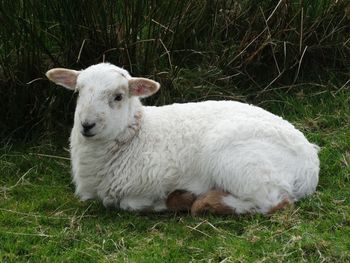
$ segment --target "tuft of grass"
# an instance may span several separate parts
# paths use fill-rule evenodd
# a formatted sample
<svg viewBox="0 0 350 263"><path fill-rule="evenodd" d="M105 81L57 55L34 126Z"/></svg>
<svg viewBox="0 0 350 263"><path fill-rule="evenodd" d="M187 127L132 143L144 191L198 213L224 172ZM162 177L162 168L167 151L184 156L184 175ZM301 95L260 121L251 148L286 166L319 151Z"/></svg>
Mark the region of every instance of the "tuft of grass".
<svg viewBox="0 0 350 263"><path fill-rule="evenodd" d="M73 194L74 190L70 177L70 165L67 152L62 145L45 140L37 146L3 146L0 151L0 261L9 262L36 262L40 261L61 262L187 262L207 261L212 262L350 262L350 165L350 106L348 93L344 91L328 91L317 94L307 91L306 86L304 92L296 96L276 93L277 100L259 102L261 106L288 119L304 132L309 140L320 145L321 172L319 185L315 194L297 203L293 207L280 211L269 217L260 215L228 216L223 217L209 216L194 218L186 214L154 214L140 215L133 213L105 209L99 201L79 202Z"/></svg>

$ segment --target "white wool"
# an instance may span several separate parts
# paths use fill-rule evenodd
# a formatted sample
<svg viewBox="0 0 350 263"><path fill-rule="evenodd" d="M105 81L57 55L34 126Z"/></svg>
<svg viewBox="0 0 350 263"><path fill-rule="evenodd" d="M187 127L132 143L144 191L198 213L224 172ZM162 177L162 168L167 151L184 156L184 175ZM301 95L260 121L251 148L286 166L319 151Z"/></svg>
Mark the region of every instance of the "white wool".
<svg viewBox="0 0 350 263"><path fill-rule="evenodd" d="M281 118L258 107L234 101L210 101L195 103L175 104L159 107L143 107L137 96L132 96L128 82L131 78L128 72L113 65L104 63L92 66L80 72L77 77L77 89L80 93L76 109L74 125L71 135L71 157L73 169L73 180L76 186L76 194L83 200L98 198L106 205L128 210L152 209L158 211L166 209L165 200L168 194L177 189L186 190L199 195L211 189L221 189L230 193L223 201L238 213L257 211L265 214L285 198L295 201L314 192L317 186L319 170L318 147L308 142L304 135L291 124ZM91 137L83 137L81 123L86 120L93 120L96 124L92 131L97 135ZM123 93L123 102L111 102L110 97L116 90Z"/></svg>

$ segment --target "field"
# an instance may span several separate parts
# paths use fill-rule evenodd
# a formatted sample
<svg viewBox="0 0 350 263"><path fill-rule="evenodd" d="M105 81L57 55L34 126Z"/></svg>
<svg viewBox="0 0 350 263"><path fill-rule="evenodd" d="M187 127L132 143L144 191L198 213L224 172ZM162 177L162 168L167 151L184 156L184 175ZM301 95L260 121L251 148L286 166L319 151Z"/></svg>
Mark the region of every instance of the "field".
<svg viewBox="0 0 350 263"><path fill-rule="evenodd" d="M254 1L192 0L137 0L94 1L44 0L37 4L35 0L1 1L0 20L4 25L0 29L0 262L339 262L350 262L350 23L350 6L348 1L298 0L262 1L258 4ZM231 99L255 104L289 120L313 142L320 146L321 171L319 185L315 194L271 216L253 215L219 217L210 215L195 218L185 213L139 214L107 209L98 201L80 202L74 195L74 186L71 182L68 139L76 95L49 83L43 74L52 67L83 68L102 61L109 61L125 68L135 76L149 77L161 82L161 91L143 102L148 105L161 105L176 102Z"/></svg>
<svg viewBox="0 0 350 263"><path fill-rule="evenodd" d="M70 167L66 145L49 141L23 148L4 146L0 153L1 174L0 211L0 260L18 262L22 261L75 262L195 262L199 261L214 262L350 262L350 256L350 105L347 92L325 92L311 95L304 94L297 97L281 97L278 101L267 102L262 105L290 120L307 134L308 138L322 147L320 183L316 194L285 210L268 217L256 215L217 217L209 216L194 218L187 214L157 214L139 215L122 211L106 210L98 201L82 203L73 196L74 189L70 177Z"/></svg>

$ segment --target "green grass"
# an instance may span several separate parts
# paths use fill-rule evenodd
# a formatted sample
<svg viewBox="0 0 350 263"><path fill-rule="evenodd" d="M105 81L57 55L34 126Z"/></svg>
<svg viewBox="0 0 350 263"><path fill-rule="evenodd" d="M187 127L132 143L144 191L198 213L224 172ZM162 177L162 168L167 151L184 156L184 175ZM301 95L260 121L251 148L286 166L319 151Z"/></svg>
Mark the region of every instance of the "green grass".
<svg viewBox="0 0 350 263"><path fill-rule="evenodd" d="M145 262L296 262L350 262L350 107L348 89L337 93L330 91L292 95L275 94L275 100L259 102L261 106L283 116L292 122L307 135L309 139L323 147L320 153L321 165L320 183L316 193L312 196L299 202L292 207L268 217L256 215L216 217L208 216L193 218L187 214L155 214L143 215L106 209L97 201L82 203L73 196L74 189L70 177L70 161L59 157L68 157L67 151L61 146L44 141L37 146L3 146L0 151L0 261L7 262Z"/></svg>

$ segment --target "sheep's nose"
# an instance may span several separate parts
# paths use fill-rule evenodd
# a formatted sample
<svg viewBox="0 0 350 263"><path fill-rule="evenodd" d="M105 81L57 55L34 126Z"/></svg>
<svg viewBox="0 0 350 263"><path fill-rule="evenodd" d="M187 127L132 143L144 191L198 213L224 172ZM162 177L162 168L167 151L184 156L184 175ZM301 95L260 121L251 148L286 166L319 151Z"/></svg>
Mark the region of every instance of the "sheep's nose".
<svg viewBox="0 0 350 263"><path fill-rule="evenodd" d="M94 123L85 122L81 124L85 133L92 129L96 124Z"/></svg>

